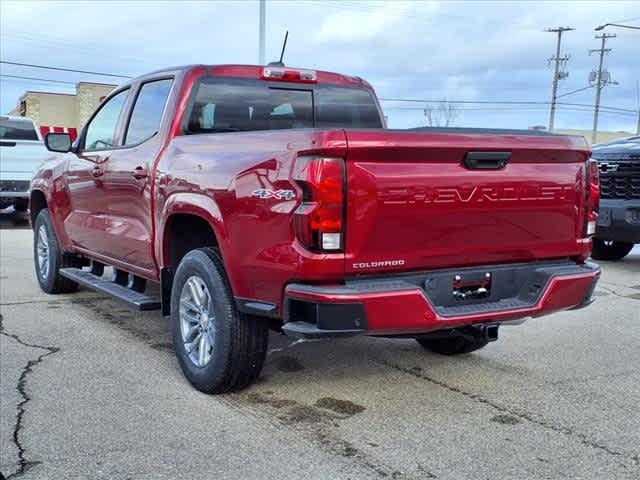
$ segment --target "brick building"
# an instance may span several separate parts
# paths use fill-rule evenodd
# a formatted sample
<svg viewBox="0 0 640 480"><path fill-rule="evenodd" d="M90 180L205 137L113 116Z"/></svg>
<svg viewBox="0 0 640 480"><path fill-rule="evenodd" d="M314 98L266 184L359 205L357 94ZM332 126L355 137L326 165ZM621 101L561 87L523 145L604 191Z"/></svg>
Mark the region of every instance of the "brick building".
<svg viewBox="0 0 640 480"><path fill-rule="evenodd" d="M40 129L43 135L49 132L68 132L75 139L79 131L102 100L114 89L117 85L86 82L81 82L76 85L76 94L35 91L27 91L20 98L17 106L8 115L24 116L33 119Z"/></svg>

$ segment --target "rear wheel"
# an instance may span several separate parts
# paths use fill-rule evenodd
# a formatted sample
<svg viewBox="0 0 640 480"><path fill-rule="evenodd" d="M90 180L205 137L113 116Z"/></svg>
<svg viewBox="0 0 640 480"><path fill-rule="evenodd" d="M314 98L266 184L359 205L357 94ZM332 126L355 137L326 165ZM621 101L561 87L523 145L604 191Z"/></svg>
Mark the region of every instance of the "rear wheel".
<svg viewBox="0 0 640 480"><path fill-rule="evenodd" d="M62 268L74 266L74 258L69 254L64 252L59 244L50 216L48 209L45 208L40 211L36 219L34 227L34 262L37 279L41 289L47 293L53 294L58 293L69 293L77 290L78 284L60 275L59 270Z"/></svg>
<svg viewBox="0 0 640 480"><path fill-rule="evenodd" d="M205 393L220 393L244 388L257 378L263 366L266 354L268 337L268 321L238 312L229 286L221 259L214 249L204 248L191 251L180 262L172 284L171 303L172 331L175 350L181 367L185 375L195 388Z"/></svg>
<svg viewBox="0 0 640 480"><path fill-rule="evenodd" d="M451 355L466 354L485 347L489 342L489 340L484 338L474 338L463 335L454 335L444 338L431 338L425 337L416 339L419 344L424 348L438 354L447 355Z"/></svg>
<svg viewBox="0 0 640 480"><path fill-rule="evenodd" d="M633 248L634 244L625 242L611 241L593 238L593 243L592 258L599 260L618 260L626 256Z"/></svg>

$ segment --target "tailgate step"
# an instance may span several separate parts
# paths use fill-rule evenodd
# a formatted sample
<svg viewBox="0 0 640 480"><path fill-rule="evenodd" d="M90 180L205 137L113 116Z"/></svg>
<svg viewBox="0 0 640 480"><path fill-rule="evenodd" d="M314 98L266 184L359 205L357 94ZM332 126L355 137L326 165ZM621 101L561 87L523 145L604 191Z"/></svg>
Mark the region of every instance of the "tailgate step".
<svg viewBox="0 0 640 480"><path fill-rule="evenodd" d="M160 309L161 305L160 299L140 293L118 284L78 268L64 268L59 270L62 276L74 281L83 286L108 295L125 302L141 311L156 310Z"/></svg>

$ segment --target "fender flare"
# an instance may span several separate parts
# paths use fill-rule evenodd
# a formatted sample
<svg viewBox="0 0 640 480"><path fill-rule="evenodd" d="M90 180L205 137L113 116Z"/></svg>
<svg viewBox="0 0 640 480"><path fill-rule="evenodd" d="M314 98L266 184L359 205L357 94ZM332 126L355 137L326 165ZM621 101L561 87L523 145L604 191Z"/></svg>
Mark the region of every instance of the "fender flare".
<svg viewBox="0 0 640 480"><path fill-rule="evenodd" d="M228 233L218 204L210 196L199 193L187 192L173 193L168 197L158 215L157 227L157 236L155 244L155 253L160 269L169 267L169 256L166 227L171 216L177 214L185 214L199 217L208 223L214 234L223 259L226 265L230 254ZM230 281L233 287L232 272L227 269Z"/></svg>
<svg viewBox="0 0 640 480"><path fill-rule="evenodd" d="M45 176L35 177L31 183L29 195L29 200L30 204L34 192L39 192L44 196L46 204L45 208L49 209L50 215L56 235L61 246L68 251L72 251L71 242L63 226L63 220L60 216L56 203L52 198L52 193L53 185L50 176L52 171L48 171L49 175L49 179ZM35 228L35 217L30 217L33 218L31 223L32 228Z"/></svg>

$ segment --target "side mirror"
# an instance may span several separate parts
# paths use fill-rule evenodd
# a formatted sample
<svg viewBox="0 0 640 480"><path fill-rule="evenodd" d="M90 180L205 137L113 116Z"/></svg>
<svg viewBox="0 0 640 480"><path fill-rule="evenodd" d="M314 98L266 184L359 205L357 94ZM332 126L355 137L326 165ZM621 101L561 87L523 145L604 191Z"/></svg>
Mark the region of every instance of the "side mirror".
<svg viewBox="0 0 640 480"><path fill-rule="evenodd" d="M45 138L45 145L48 150L61 153L66 153L71 151L72 143L71 136L67 133L48 133Z"/></svg>

